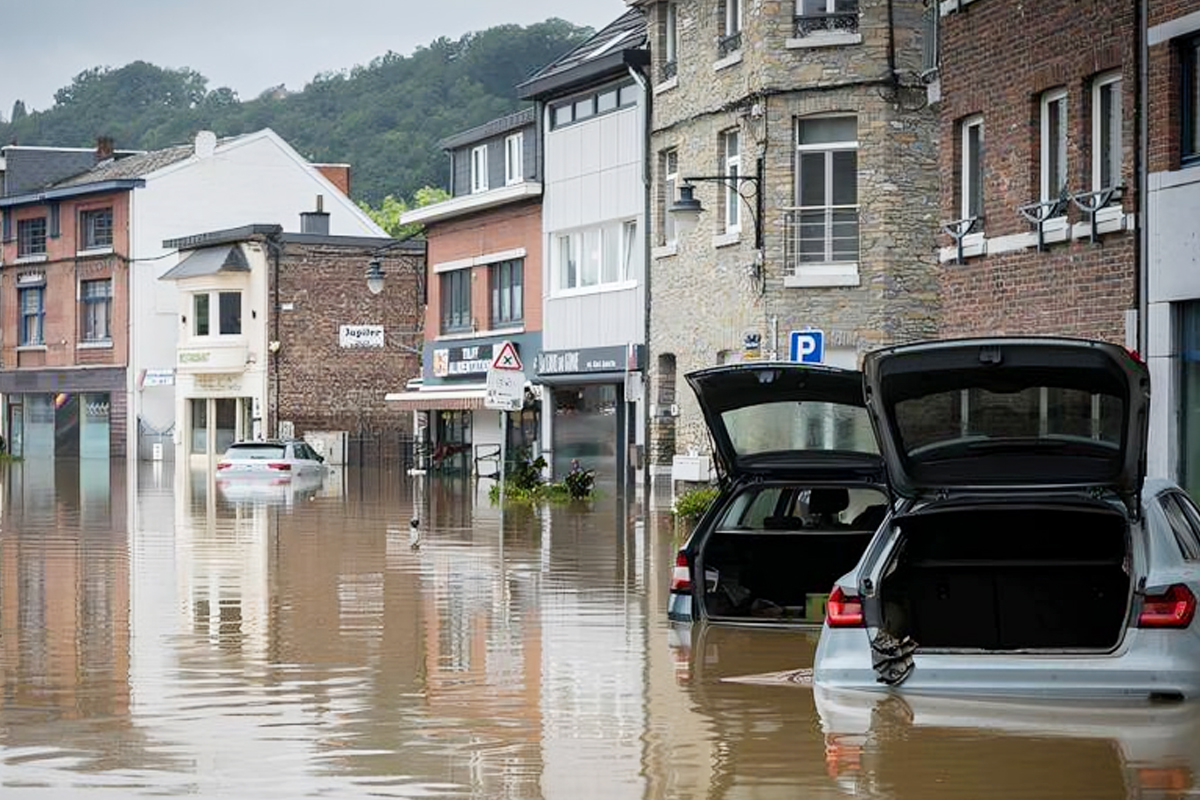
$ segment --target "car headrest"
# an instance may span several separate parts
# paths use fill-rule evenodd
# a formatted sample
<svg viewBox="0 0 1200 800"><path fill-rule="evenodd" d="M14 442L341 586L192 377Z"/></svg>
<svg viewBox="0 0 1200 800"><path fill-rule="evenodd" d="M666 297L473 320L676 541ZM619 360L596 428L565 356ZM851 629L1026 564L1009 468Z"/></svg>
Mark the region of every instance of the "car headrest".
<svg viewBox="0 0 1200 800"><path fill-rule="evenodd" d="M809 513L817 515L835 515L846 509L849 505L849 494L846 488L829 488L825 489L811 489L808 505Z"/></svg>

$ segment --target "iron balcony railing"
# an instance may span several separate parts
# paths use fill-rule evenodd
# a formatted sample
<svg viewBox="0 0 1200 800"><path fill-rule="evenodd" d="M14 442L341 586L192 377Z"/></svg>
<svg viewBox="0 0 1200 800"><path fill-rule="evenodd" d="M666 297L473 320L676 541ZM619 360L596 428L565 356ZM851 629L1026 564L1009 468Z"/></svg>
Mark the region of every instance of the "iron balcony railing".
<svg viewBox="0 0 1200 800"><path fill-rule="evenodd" d="M742 44L742 35L739 30L738 32L723 36L718 39L718 58L725 58L733 53L741 50Z"/></svg>
<svg viewBox="0 0 1200 800"><path fill-rule="evenodd" d="M809 265L836 263L853 263L859 261L859 205L838 205L837 206L793 207L784 209L785 221L785 256L787 265L793 269Z"/></svg>
<svg viewBox="0 0 1200 800"><path fill-rule="evenodd" d="M794 37L801 38L818 32L837 32L854 33L858 31L859 15L857 9L828 13L797 15L794 19Z"/></svg>
<svg viewBox="0 0 1200 800"><path fill-rule="evenodd" d="M661 79L663 81L669 80L677 75L677 61L669 61L662 64L660 71Z"/></svg>

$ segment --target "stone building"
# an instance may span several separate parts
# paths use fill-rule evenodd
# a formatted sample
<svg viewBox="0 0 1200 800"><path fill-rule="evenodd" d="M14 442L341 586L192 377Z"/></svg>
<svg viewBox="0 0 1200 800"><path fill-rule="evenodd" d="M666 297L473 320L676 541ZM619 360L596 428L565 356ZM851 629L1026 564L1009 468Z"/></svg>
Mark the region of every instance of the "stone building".
<svg viewBox="0 0 1200 800"><path fill-rule="evenodd" d="M658 465L670 465L673 454L707 449L703 420L681 377L694 369L751 358L788 359L791 333L814 328L824 335L823 364L855 368L863 352L881 345L935 335L938 325L935 238L937 227L937 127L923 80L923 4L914 0L628 0L647 14L651 41L652 127L650 374L651 457ZM694 180L693 193L706 210L694 232L682 235L668 211L690 177L737 176L737 180Z"/></svg>
<svg viewBox="0 0 1200 800"><path fill-rule="evenodd" d="M1028 7L1012 0L956 0L940 4L941 223L941 250L944 336L983 334L1061 334L1134 344L1137 271L1135 144L1136 35L1135 2L1094 4L1085 13L1068 1Z"/></svg>
<svg viewBox="0 0 1200 800"><path fill-rule="evenodd" d="M1154 399L1151 410L1149 471L1177 479L1195 498L1200 497L1200 0L1180 0L1176 2L1148 4L1145 37L1145 101L1147 113L1146 173L1146 317L1148 340L1143 350L1150 366Z"/></svg>

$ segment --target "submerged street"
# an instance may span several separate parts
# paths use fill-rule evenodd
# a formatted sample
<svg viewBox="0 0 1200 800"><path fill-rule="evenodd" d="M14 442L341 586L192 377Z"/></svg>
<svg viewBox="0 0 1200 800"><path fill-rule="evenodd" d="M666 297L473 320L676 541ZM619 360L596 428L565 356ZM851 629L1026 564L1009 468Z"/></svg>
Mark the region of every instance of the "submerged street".
<svg viewBox="0 0 1200 800"><path fill-rule="evenodd" d="M0 797L77 799L176 796L201 798L400 797L545 798L1011 798L1177 798L1195 795L1200 767L1200 709L1181 704L1104 711L884 698L823 719L812 690L794 672L810 666L817 633L715 628L671 630L664 609L678 541L670 514L626 512L611 495L584 506L499 511L487 501L488 481L409 477L395 471L334 470L317 489L260 483L220 486L208 475L165 464L29 460L0 466ZM758 675L753 683L721 680Z"/></svg>

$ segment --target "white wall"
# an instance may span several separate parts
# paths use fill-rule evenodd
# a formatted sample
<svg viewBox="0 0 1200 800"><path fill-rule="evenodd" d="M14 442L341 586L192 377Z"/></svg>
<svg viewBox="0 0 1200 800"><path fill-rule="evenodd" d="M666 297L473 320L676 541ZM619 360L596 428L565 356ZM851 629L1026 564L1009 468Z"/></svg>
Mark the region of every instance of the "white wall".
<svg viewBox="0 0 1200 800"><path fill-rule="evenodd" d="M134 190L131 218L131 324L133 328L130 357L130 446L134 447L138 415L156 430L165 430L175 423L174 391L162 386L139 393L136 386L137 377L143 369L166 369L174 366L178 326L178 296L175 283L156 279L178 263L178 257L162 247L163 240L254 224L279 224L287 232L300 232L300 212L315 210L316 196L322 194L332 235L387 236L362 211L273 132L261 131L220 146L209 158L193 158L148 175L145 187Z"/></svg>

